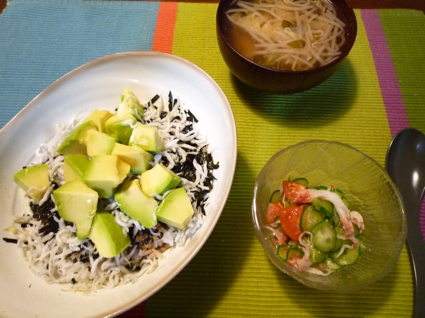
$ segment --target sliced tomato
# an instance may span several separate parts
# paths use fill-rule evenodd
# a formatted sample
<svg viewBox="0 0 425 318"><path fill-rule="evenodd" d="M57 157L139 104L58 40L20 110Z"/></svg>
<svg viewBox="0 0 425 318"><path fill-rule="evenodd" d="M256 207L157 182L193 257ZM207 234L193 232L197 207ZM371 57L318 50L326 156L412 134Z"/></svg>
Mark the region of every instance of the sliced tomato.
<svg viewBox="0 0 425 318"><path fill-rule="evenodd" d="M281 209L280 222L283 229L286 234L293 240L298 241L299 237L302 232L300 225L300 220L303 210L302 206L293 205Z"/></svg>
<svg viewBox="0 0 425 318"><path fill-rule="evenodd" d="M283 189L285 197L285 198L289 199L292 203L296 204L309 203L311 199L310 200L310 195L306 190L306 186L302 184L294 182L288 181L283 181Z"/></svg>
<svg viewBox="0 0 425 318"><path fill-rule="evenodd" d="M269 203L267 212L266 216L266 220L268 224L275 222L276 218L281 216L282 211L283 207L281 204L275 203Z"/></svg>

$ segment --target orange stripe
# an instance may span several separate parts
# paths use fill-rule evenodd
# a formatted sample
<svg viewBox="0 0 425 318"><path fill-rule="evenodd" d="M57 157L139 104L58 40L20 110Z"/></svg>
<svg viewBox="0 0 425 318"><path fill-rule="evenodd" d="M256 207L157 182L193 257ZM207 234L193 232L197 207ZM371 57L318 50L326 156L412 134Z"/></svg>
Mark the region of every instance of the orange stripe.
<svg viewBox="0 0 425 318"><path fill-rule="evenodd" d="M152 50L167 53L172 53L173 42L174 32L176 21L178 2L161 2L159 8L156 27L153 42L153 46Z"/></svg>

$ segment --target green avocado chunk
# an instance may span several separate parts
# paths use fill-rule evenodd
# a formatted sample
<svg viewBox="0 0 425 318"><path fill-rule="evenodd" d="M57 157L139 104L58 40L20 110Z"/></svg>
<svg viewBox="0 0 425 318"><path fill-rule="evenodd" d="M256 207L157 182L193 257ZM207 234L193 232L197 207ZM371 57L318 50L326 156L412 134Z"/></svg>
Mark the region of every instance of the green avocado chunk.
<svg viewBox="0 0 425 318"><path fill-rule="evenodd" d="M100 132L104 132L105 130L105 123L109 118L113 116L113 114L107 110L95 110L82 122L93 121L96 126L98 131Z"/></svg>
<svg viewBox="0 0 425 318"><path fill-rule="evenodd" d="M194 212L191 202L184 188L178 188L170 191L170 192L159 205L156 211L157 220L166 224L180 229L185 230L187 225L193 216Z"/></svg>
<svg viewBox="0 0 425 318"><path fill-rule="evenodd" d="M86 169L89 162L89 160L87 156L83 154L70 154L64 156L64 178L66 182L68 182L77 179L82 179L82 177Z"/></svg>
<svg viewBox="0 0 425 318"><path fill-rule="evenodd" d="M164 145L162 140L159 135L156 127L145 125L139 122L135 126L129 140L129 145L134 145L138 146L147 151L152 152L160 152L164 150Z"/></svg>
<svg viewBox="0 0 425 318"><path fill-rule="evenodd" d="M155 213L158 203L154 198L148 196L143 193L140 187L139 181L137 179L133 179L133 180L125 182L117 191L114 197L116 201L120 206L121 210L130 217L140 222L140 224L146 228L150 228L156 225L157 221Z"/></svg>
<svg viewBox="0 0 425 318"><path fill-rule="evenodd" d="M120 143L124 144L128 144L131 134L132 134L134 125L136 125L137 119L130 114L127 114L122 116L114 115L109 118L105 123L105 132L116 140Z"/></svg>
<svg viewBox="0 0 425 318"><path fill-rule="evenodd" d="M121 102L118 108L117 113L118 116L122 116L125 115L130 114L138 118L142 117L144 113L144 109L137 98L132 91L127 88L126 88L121 96Z"/></svg>
<svg viewBox="0 0 425 318"><path fill-rule="evenodd" d="M100 132L96 130L91 130L87 132L87 140L86 144L87 148L87 155L91 157L98 155L107 155L111 154L115 144L115 139L105 133Z"/></svg>
<svg viewBox="0 0 425 318"><path fill-rule="evenodd" d="M119 224L117 224L113 215L107 212L98 212L95 216L93 222L92 229L89 237L95 245L98 252L101 257L109 258L114 257L123 251L129 246L131 242L129 236L123 233L123 230Z"/></svg>
<svg viewBox="0 0 425 318"><path fill-rule="evenodd" d="M20 188L25 191L28 196L34 201L37 205L43 197L47 190L49 189L50 183L48 172L48 166L45 164L37 164L39 165L29 166L21 170L14 174L14 181L18 186Z"/></svg>
<svg viewBox="0 0 425 318"><path fill-rule="evenodd" d="M158 163L152 168L142 173L141 176L140 181L143 192L147 195L150 196L157 194L161 195L167 191L174 188L178 186L182 179L171 170L163 165L162 163Z"/></svg>
<svg viewBox="0 0 425 318"><path fill-rule="evenodd" d="M76 127L60 145L57 149L58 154L87 154L87 149L86 145L87 139L87 132L90 130L97 130L96 124L92 121L86 121Z"/></svg>
<svg viewBox="0 0 425 318"><path fill-rule="evenodd" d="M83 177L84 182L90 187L98 192L101 197L106 198L110 198L114 194L114 190L121 184L130 172L130 165L120 159L115 155L99 155L91 158L84 174Z"/></svg>
<svg viewBox="0 0 425 318"><path fill-rule="evenodd" d="M117 155L120 159L126 162L130 165L132 173L136 174L140 174L145 171L149 169L150 163L153 159L153 154L150 153L137 146L130 146L118 143L115 143L112 153L113 155Z"/></svg>
<svg viewBox="0 0 425 318"><path fill-rule="evenodd" d="M64 220L75 223L77 230L77 235L78 239L82 240L88 237L92 226L93 218L97 211L98 193L89 187L81 180L77 179L66 183L57 189L53 191L54 200L59 214Z"/></svg>

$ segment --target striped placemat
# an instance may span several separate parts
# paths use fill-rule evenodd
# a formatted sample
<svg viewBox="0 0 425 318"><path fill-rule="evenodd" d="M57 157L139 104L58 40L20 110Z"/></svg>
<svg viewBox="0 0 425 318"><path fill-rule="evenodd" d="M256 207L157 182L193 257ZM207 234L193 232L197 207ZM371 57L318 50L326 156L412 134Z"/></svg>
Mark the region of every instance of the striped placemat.
<svg viewBox="0 0 425 318"><path fill-rule="evenodd" d="M307 92L291 95L275 95L258 92L248 88L232 76L220 55L215 36L215 15L217 4L59 0L12 0L0 17L0 128L4 125L37 94L61 76L82 64L99 57L120 51L147 50L168 52L184 58L201 67L221 86L233 109L238 133L238 161L234 182L227 205L210 239L189 265L165 287L141 305L121 316L126 317L239 317L243 316L318 317L411 317L413 298L412 272L406 247L402 252L400 259L395 268L382 280L361 291L350 293L338 293L318 291L305 287L277 270L267 259L255 237L251 220L251 201L254 180L261 168L274 153L283 148L307 139L335 140L350 144L384 164L386 151L392 136L401 129L410 126L425 131L425 63L425 16L420 12L412 10L356 10L359 26L357 41L345 64L325 83Z"/></svg>

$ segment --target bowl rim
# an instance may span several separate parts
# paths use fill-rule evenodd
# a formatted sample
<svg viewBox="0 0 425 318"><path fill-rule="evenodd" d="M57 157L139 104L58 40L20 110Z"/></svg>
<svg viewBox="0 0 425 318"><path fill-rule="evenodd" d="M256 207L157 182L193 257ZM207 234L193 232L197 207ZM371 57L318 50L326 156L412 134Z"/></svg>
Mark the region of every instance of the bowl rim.
<svg viewBox="0 0 425 318"><path fill-rule="evenodd" d="M395 266L406 243L407 235L407 226L405 209L403 199L398 188L381 164L371 157L367 155L358 149L348 144L339 141L318 139L312 139L293 144L278 151L273 155L269 159L260 171L255 181L253 198L251 208L253 226L257 239L261 245L264 252L272 263L282 272L308 287L319 290L338 291L355 291L366 287L378 281L386 276ZM276 254L269 253L271 249L269 241L264 238L261 231L264 226L261 226L256 208L257 203L258 183L260 178L265 172L270 163L274 161L283 153L303 146L307 144L312 144L314 143L341 146L357 153L364 158L370 161L387 179L401 208L399 214L401 223L399 233L402 236L396 241L393 262L391 262L378 274L357 285L339 286L319 285L315 282L311 282L308 278L295 275L295 270L291 271L289 266L279 266L285 263L280 260Z"/></svg>
<svg viewBox="0 0 425 318"><path fill-rule="evenodd" d="M358 23L356 15L352 6L347 0L331 0L332 4L336 1L342 2L346 9L337 9L338 13L342 10L349 13L351 18L353 19L352 30L348 39L341 48L341 54L333 61L327 64L316 67L306 70L296 70L292 71L284 70L279 70L259 64L248 58L235 49L233 45L232 45L223 29L225 24L226 10L231 6L238 2L240 0L220 0L216 14L216 23L217 29L222 39L234 54L243 59L247 63L255 67L257 67L265 71L272 72L278 74L310 74L315 72L319 72L325 69L331 68L342 62L350 53L357 39L358 27Z"/></svg>

